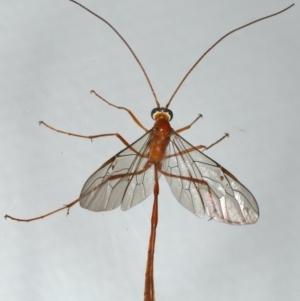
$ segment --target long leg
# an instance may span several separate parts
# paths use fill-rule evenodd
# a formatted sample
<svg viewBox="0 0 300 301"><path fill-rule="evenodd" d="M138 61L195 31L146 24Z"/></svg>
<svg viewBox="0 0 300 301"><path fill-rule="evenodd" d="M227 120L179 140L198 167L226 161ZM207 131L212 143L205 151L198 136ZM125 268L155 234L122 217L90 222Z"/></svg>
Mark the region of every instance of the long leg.
<svg viewBox="0 0 300 301"><path fill-rule="evenodd" d="M154 262L155 242L156 238L156 230L158 222L158 196L159 192L158 171L158 167L159 166L155 165L155 175L154 196L154 200L151 221L151 232L149 242L147 262L145 278L145 280L144 301L155 301L154 278L154 270L153 266Z"/></svg>
<svg viewBox="0 0 300 301"><path fill-rule="evenodd" d="M127 111L137 125L143 129L143 130L147 132L148 131L135 116L130 110L124 107L117 106L109 102L104 98L98 94L93 90L91 90L91 93L95 94L96 96L105 102L109 105L115 107L115 108Z"/></svg>
<svg viewBox="0 0 300 301"><path fill-rule="evenodd" d="M16 221L23 222L30 222L35 220L42 219L46 217L56 213L62 210L67 209L67 214L69 214L69 209L74 205L80 201L80 198L79 198L60 208L50 212L41 216L36 217L34 218L28 219L24 219L16 218L6 214L4 217L6 219L8 218Z"/></svg>
<svg viewBox="0 0 300 301"><path fill-rule="evenodd" d="M211 218L209 219L214 219L215 215L218 214L218 205L215 200L214 197L217 199L218 197L215 193L210 187L208 183L208 182L203 179L200 179L194 178L178 175L168 173L162 170L160 170L161 173L167 177L180 179L184 181L189 181L195 183L193 184L198 184L202 186L205 186L209 195L210 204L209 208L205 205L204 198L201 194L200 192L199 192L201 203L202 201L202 206L205 210L206 214ZM220 166L220 167L224 173L228 172ZM222 218L224 218L223 215Z"/></svg>
<svg viewBox="0 0 300 301"><path fill-rule="evenodd" d="M40 216L28 219L24 219L16 218L6 214L4 217L5 219L9 218L16 221L23 222L30 222L35 220L42 219L56 213L65 209L67 209L67 216L69 213L69 209L77 203L85 196L93 192L97 187L93 189L89 191L88 191L83 194L77 199L66 205L65 205L62 207L48 213ZM122 175L117 175L120 177L124 176L124 174Z"/></svg>
<svg viewBox="0 0 300 301"><path fill-rule="evenodd" d="M150 165L146 165L145 167L140 170L136 172L131 173L127 173L112 175L108 177L103 181L94 186L90 187L90 189L81 193L80 197L77 199L68 204L67 204L62 207L50 212L40 216L28 219L24 219L16 218L6 214L4 217L5 219L7 218L18 221L23 222L30 222L35 220L42 219L56 213L65 209L67 209L67 214L69 214L69 209L77 203L82 200L89 195L94 193L100 186L106 184L109 180L113 180L123 178L124 176L128 176L128 177L140 174L142 174L148 169L152 166ZM104 168L115 160L115 156L113 156L113 157L104 163L100 168ZM157 184L158 186L158 181L157 170L155 179L157 180ZM154 193L155 195L156 191L154 188ZM157 200L157 195L156 198Z"/></svg>
<svg viewBox="0 0 300 301"><path fill-rule="evenodd" d="M220 142L227 137L229 137L229 134L227 133L225 133L224 136L223 136L218 140L207 147L206 146L204 150L207 150L214 146Z"/></svg>
<svg viewBox="0 0 300 301"><path fill-rule="evenodd" d="M97 138L111 136L115 136L124 144L125 144L127 147L131 145L119 134L117 133L110 133L95 135L88 135L90 136L76 134L63 131L55 128L49 125L42 121L39 121L39 125L43 125L54 131L71 136L77 137L84 138L92 140Z"/></svg>
<svg viewBox="0 0 300 301"><path fill-rule="evenodd" d="M199 114L195 120L190 124L186 126L175 131L176 133L180 133L181 132L189 129L198 119L202 118L202 114Z"/></svg>
<svg viewBox="0 0 300 301"><path fill-rule="evenodd" d="M203 149L203 151L205 151L211 148L220 142L227 137L229 137L229 134L227 133L225 133L222 137L215 142L208 146L208 147L201 145L195 146L195 148L200 149L204 148ZM194 149L190 149L188 150L189 152L193 150Z"/></svg>
<svg viewBox="0 0 300 301"><path fill-rule="evenodd" d="M213 199L212 191L210 188L210 187L206 181L202 179L200 179L188 177L168 173L162 170L160 170L161 174L165 175L167 177L175 178L180 179L186 181L190 181L201 185L206 186L208 192L210 197L212 209L210 213L209 214L207 213L208 216L213 217L214 215L218 210L217 211L217 206L214 200ZM201 199L203 208L205 208L205 205L203 201L202 196ZM224 171L225 173L225 168Z"/></svg>
<svg viewBox="0 0 300 301"><path fill-rule="evenodd" d="M194 147L187 149L184 150L184 151L172 154L165 157L168 158L178 156L184 154L188 152L191 152L195 150L196 149L203 149L203 151L207 150L212 147L219 143L220 142L227 137L229 137L229 134L227 133L225 133L224 136L223 136L215 142L210 145L207 147L203 145L194 146Z"/></svg>

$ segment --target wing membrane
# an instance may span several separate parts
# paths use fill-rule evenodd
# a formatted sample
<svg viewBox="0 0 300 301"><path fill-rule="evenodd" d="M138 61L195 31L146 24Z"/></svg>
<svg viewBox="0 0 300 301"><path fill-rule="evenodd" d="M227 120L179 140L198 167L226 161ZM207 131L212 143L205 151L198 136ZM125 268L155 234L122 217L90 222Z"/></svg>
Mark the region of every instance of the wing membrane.
<svg viewBox="0 0 300 301"><path fill-rule="evenodd" d="M154 167L150 165L146 167L149 151L149 141L151 134L151 130L134 143L117 154L101 166L97 171L93 173L83 186L80 197L80 203L81 207L94 211L102 211L111 210L121 205L122 210L126 210L139 203L145 199L153 190L154 182Z"/></svg>
<svg viewBox="0 0 300 301"><path fill-rule="evenodd" d="M176 199L186 208L197 216L202 218L206 215L212 219L229 224L250 224L254 223L258 220L259 214L258 205L254 197L249 190L224 168L195 148L174 131L162 167L162 174L164 174Z"/></svg>

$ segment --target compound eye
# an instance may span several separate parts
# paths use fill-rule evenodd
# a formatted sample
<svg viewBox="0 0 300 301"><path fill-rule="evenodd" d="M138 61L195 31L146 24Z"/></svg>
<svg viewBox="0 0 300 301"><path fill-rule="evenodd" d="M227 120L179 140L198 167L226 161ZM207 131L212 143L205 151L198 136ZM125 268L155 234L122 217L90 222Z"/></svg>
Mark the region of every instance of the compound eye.
<svg viewBox="0 0 300 301"><path fill-rule="evenodd" d="M173 112L171 110L167 109L165 109L165 111L169 116L169 120L170 122L173 118Z"/></svg>
<svg viewBox="0 0 300 301"><path fill-rule="evenodd" d="M156 114L160 112L160 109L156 108L154 108L151 112L151 116L154 121L156 119L154 118Z"/></svg>

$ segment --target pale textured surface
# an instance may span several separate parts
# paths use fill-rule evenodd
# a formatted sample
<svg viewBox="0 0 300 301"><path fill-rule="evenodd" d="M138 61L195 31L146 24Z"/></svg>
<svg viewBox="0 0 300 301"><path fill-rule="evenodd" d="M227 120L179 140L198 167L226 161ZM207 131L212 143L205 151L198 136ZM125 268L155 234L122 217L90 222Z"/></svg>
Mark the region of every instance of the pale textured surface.
<svg viewBox="0 0 300 301"><path fill-rule="evenodd" d="M259 211L257 203L254 197L248 189L235 179L217 163L198 150L185 151L190 150L194 147L183 139L180 135L174 134L171 139L163 165L162 170L166 172L167 180L176 199L185 207L199 217L204 217L205 213L211 219L221 222L238 225L255 223L258 219L259 215Z"/></svg>
<svg viewBox="0 0 300 301"><path fill-rule="evenodd" d="M296 6L284 14L257 24L226 39L205 58L185 83L170 107L174 114L171 124L175 129L187 125L201 112L205 117L181 135L192 144L208 145L228 131L230 137L206 153L235 175L253 194L259 203L261 215L258 223L252 226L235 227L199 219L179 205L162 176L160 182L159 219L155 265L156 300L188 301L211 300L250 301L299 300L300 257L299 214L299 145L299 103L300 3L296 0ZM141 72L126 48L108 27L69 1L31 0L1 1L0 20L1 135L0 152L0 213L26 218L45 213L77 198L86 179L107 160L122 149L123 145L114 137L90 141L58 134L37 125L42 120L63 130L84 134L119 132L131 143L143 134L126 113L108 106L88 92L94 89L113 103L130 108L149 129L154 125L150 115L154 102ZM151 211L153 199L151 195L146 201L125 212L118 209L103 213L94 213L75 205L67 218L63 212L43 220L26 224L0 219L0 300L25 301L57 301L74 300L125 301L142 300ZM136 52L148 72L161 103L165 104L184 74L202 53L225 33L243 24L289 6L290 1L253 0L237 1L112 1L86 0L84 4L110 21L124 36Z"/></svg>
<svg viewBox="0 0 300 301"><path fill-rule="evenodd" d="M153 165L141 173L144 169L148 161L146 156L149 152L149 132L142 137L128 148L115 155L112 161L102 167L95 172L91 176L86 182L81 192L81 196L80 205L84 208L94 211L105 211L114 209L121 205L122 210L127 210L143 201L153 192L154 182L154 167Z"/></svg>

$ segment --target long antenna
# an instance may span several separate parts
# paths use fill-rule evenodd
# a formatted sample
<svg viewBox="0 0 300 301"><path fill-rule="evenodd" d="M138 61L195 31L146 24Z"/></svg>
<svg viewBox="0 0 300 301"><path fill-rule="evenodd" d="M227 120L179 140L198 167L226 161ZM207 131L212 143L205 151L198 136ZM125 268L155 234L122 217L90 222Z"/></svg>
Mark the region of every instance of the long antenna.
<svg viewBox="0 0 300 301"><path fill-rule="evenodd" d="M156 103L157 107L160 108L160 104L159 103L155 92L151 82L143 66L137 56L133 50L129 45L127 42L119 32L106 20L92 11L88 9L88 8L74 0L68 0L76 4L84 9L105 23L117 34L127 47L132 54L135 59L140 67L147 81L152 93Z"/></svg>
<svg viewBox="0 0 300 301"><path fill-rule="evenodd" d="M166 108L168 108L171 102L178 91L186 79L193 70L204 57L219 43L228 36L235 32L240 30L246 27L258 22L277 15L287 10L296 4L293 4L278 12L261 18L244 25L233 30L229 32L223 36L218 40L201 56L189 70L183 78L175 90L170 99L165 107Z"/></svg>

